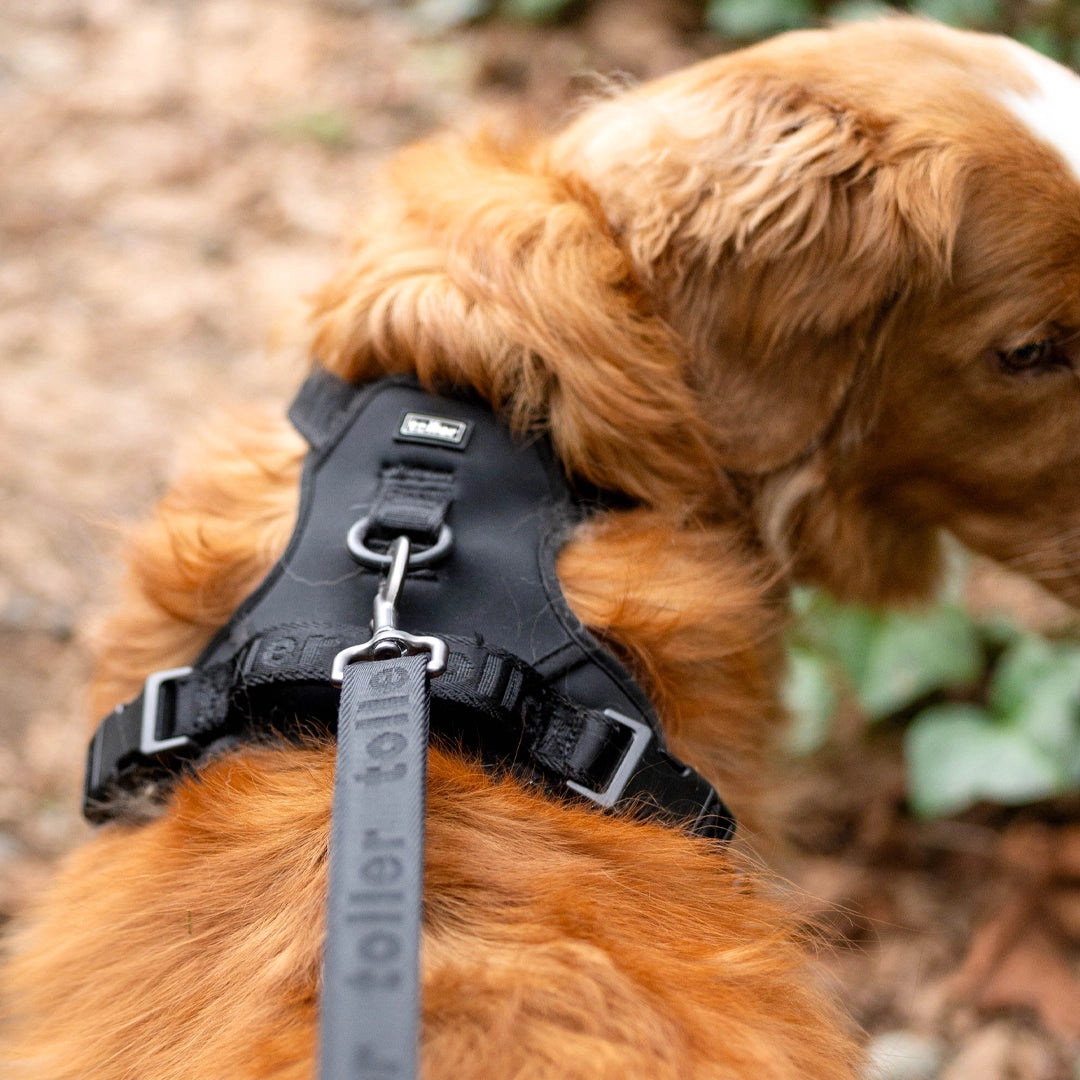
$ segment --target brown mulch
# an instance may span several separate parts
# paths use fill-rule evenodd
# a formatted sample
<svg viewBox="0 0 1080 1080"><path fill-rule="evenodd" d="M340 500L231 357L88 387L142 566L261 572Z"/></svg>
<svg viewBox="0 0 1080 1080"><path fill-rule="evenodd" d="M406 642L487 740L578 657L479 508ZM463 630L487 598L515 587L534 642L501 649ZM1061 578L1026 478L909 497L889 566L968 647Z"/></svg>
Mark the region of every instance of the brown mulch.
<svg viewBox="0 0 1080 1080"><path fill-rule="evenodd" d="M201 0L7 0L0 8L0 649L0 918L8 920L46 881L55 860L89 833L76 812L88 720L80 706L95 616L116 582L119 526L141 514L163 489L178 448L206 420L207 406L238 398L278 408L298 378L302 296L333 270L350 218L361 210L364 182L386 151L442 124L469 122L486 109L522 108L551 119L566 110L592 71L649 77L717 48L697 27L693 5L671 0L593 3L569 25L543 29L495 23L439 35L423 31L405 9L355 0ZM1059 1080L1074 1076L1080 1041L1080 804L1067 800L1012 812L982 808L949 822L915 823L905 812L897 732L839 731L833 745L809 761L792 763L780 787L789 845L775 861L805 892L807 908L822 927L822 960L890 1076L952 1080ZM990 575L980 602L1004 597L1036 621L1060 617L1023 586Z"/></svg>

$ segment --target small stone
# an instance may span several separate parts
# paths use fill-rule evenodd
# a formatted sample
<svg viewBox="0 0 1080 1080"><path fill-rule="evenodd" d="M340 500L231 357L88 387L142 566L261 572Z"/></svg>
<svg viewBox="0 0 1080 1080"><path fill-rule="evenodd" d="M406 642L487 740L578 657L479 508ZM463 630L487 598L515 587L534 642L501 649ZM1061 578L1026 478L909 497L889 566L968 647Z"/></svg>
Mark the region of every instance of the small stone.
<svg viewBox="0 0 1080 1080"><path fill-rule="evenodd" d="M1006 1021L998 1021L985 1026L968 1038L942 1074L942 1080L970 1080L974 1078L1008 1077L1012 1080L1050 1080L1059 1073L1051 1053L1037 1036Z"/></svg>
<svg viewBox="0 0 1080 1080"><path fill-rule="evenodd" d="M931 1080L938 1075L944 1055L943 1045L939 1040L903 1030L896 1030L876 1036L867 1047L867 1057L863 1072L864 1080Z"/></svg>

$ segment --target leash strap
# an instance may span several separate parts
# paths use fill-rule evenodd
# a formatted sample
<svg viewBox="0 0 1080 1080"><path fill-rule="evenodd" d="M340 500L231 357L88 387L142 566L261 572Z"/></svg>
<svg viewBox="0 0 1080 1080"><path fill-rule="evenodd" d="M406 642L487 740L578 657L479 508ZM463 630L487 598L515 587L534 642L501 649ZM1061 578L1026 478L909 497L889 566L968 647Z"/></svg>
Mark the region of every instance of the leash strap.
<svg viewBox="0 0 1080 1080"><path fill-rule="evenodd" d="M419 949L422 909L425 785L429 710L426 657L422 654L352 663L345 668L338 721L337 751L331 838L323 989L321 995L320 1080L406 1080L416 1075L419 1007Z"/></svg>

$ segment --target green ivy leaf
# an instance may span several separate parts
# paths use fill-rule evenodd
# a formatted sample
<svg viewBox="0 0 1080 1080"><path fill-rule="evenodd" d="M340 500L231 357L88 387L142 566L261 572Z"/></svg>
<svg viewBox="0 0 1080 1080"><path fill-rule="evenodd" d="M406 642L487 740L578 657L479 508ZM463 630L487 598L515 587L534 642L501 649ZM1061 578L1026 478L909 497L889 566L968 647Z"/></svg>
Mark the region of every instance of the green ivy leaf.
<svg viewBox="0 0 1080 1080"><path fill-rule="evenodd" d="M881 0L838 0L829 6L828 13L830 20L841 22L850 22L865 21L879 18L884 15L895 12L895 8Z"/></svg>
<svg viewBox="0 0 1080 1080"><path fill-rule="evenodd" d="M922 612L891 612L886 614L870 642L861 672L852 673L857 697L869 720L879 719L906 707L932 691L969 685L977 680L982 670L984 658L976 627L959 607L941 606Z"/></svg>
<svg viewBox="0 0 1080 1080"><path fill-rule="evenodd" d="M799 620L795 629L795 641L832 659L841 667L853 686L858 686L864 678L874 640L884 620L882 613L864 607L840 604L826 593L814 590L802 590L793 605Z"/></svg>
<svg viewBox="0 0 1080 1080"><path fill-rule="evenodd" d="M1080 647L1074 644L1052 643L1033 636L1023 636L1008 648L997 664L988 694L988 705L1004 720L1012 724L1047 754L1054 756L1073 782L1080 779Z"/></svg>
<svg viewBox="0 0 1080 1080"><path fill-rule="evenodd" d="M1000 26L1002 18L1002 12L999 0L915 0L911 5L912 11L950 25L962 28L996 28Z"/></svg>
<svg viewBox="0 0 1080 1080"><path fill-rule="evenodd" d="M411 19L419 26L430 32L441 32L464 24L488 14L491 9L493 0L418 0L410 10Z"/></svg>
<svg viewBox="0 0 1080 1080"><path fill-rule="evenodd" d="M809 754L820 748L827 739L838 704L829 661L815 651L793 644L788 649L788 667L781 689L782 702L792 718L786 740L787 750L798 756Z"/></svg>
<svg viewBox="0 0 1080 1080"><path fill-rule="evenodd" d="M543 23L554 19L568 6L571 0L501 0L498 10L512 18L535 23Z"/></svg>
<svg viewBox="0 0 1080 1080"><path fill-rule="evenodd" d="M1035 25L1027 25L1018 29L1015 35L1018 41L1057 61L1064 61L1068 59L1068 49L1057 32L1050 27Z"/></svg>
<svg viewBox="0 0 1080 1080"><path fill-rule="evenodd" d="M993 614L979 624L980 635L985 643L1003 650L1013 645L1019 640L1028 635L1006 616L999 614Z"/></svg>
<svg viewBox="0 0 1080 1080"><path fill-rule="evenodd" d="M750 39L809 25L814 21L815 13L811 0L709 0L705 15L706 25L712 30L727 37L738 39Z"/></svg>
<svg viewBox="0 0 1080 1080"><path fill-rule="evenodd" d="M984 799L1006 804L1022 804L1057 793L1066 785L1054 761L1037 747L1020 728L995 722L986 710L968 704L948 704L925 709L908 727L905 737L909 801L914 813L923 817L949 815Z"/></svg>

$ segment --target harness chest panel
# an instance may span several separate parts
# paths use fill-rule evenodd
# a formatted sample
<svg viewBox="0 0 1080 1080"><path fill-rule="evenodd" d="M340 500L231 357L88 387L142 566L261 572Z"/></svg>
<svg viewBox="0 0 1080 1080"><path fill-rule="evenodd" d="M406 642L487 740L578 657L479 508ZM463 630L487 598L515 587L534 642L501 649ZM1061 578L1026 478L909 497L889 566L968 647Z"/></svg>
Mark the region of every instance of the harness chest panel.
<svg viewBox="0 0 1080 1080"><path fill-rule="evenodd" d="M409 379L388 379L360 389L318 370L303 387L289 415L312 446L303 471L297 523L284 555L190 668L154 674L139 697L105 718L90 748L84 811L94 821L116 815L125 790L173 775L189 761L251 738L302 736L335 728L339 693L329 676L334 657L370 636L365 623L378 589L387 545L401 534L414 546L407 583L396 611L403 628L446 640L450 649L445 673L432 681L432 731L491 765L608 807L623 805L685 825L707 837L726 838L734 822L709 783L666 752L658 719L632 677L571 613L555 575L555 557L567 534L585 515L544 439L517 440L482 402L430 395Z"/></svg>
<svg viewBox="0 0 1080 1080"><path fill-rule="evenodd" d="M643 694L610 655L601 649L569 611L555 577L554 557L570 524L581 517L544 441L518 442L483 404L431 396L413 385L389 380L360 393L338 417L332 431L310 456L303 479L298 524L286 553L259 590L240 608L224 635L199 660L210 664L269 626L305 618L332 625L360 625L366 620L378 582L378 572L358 565L343 541L356 522L370 514L382 483L430 474L446 478L451 491L446 521L453 533L453 548L438 564L412 572L398 611L403 626L430 634L470 637L480 632L486 642L512 652L542 673L555 687L587 707L616 709L644 720L650 713ZM410 415L468 426L468 445L408 442L398 434ZM412 537L414 544L426 542L419 528Z"/></svg>

